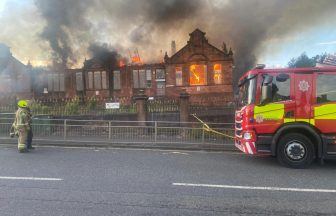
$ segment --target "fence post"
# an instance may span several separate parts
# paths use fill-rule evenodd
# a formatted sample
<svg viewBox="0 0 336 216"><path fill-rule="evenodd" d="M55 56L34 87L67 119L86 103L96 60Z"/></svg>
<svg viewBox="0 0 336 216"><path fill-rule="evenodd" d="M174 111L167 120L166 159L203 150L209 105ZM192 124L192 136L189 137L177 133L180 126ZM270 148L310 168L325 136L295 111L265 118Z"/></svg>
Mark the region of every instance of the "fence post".
<svg viewBox="0 0 336 216"><path fill-rule="evenodd" d="M158 130L157 125L158 127L157 121L155 121L155 145L157 142L157 136Z"/></svg>
<svg viewBox="0 0 336 216"><path fill-rule="evenodd" d="M139 126L146 126L147 116L147 102L148 98L144 93L144 91L140 91L134 98L136 102L137 110L137 119Z"/></svg>
<svg viewBox="0 0 336 216"><path fill-rule="evenodd" d="M189 121L189 100L190 96L184 88L183 92L181 92L179 98L180 96L180 121L182 124L180 123L180 126L183 127L183 129L181 135L183 138L183 139L187 137L188 133L188 129L184 128L187 127L188 127L187 121L188 123Z"/></svg>
<svg viewBox="0 0 336 216"><path fill-rule="evenodd" d="M190 95L185 91L184 91L180 93L180 122L189 122L189 101Z"/></svg>
<svg viewBox="0 0 336 216"><path fill-rule="evenodd" d="M205 131L203 127L202 128L202 144L206 143L205 142Z"/></svg>
<svg viewBox="0 0 336 216"><path fill-rule="evenodd" d="M109 120L108 125L109 129L108 132L109 130L108 134L109 133L108 137L109 135L109 140L111 140L111 122Z"/></svg>
<svg viewBox="0 0 336 216"><path fill-rule="evenodd" d="M64 140L66 140L67 134L67 119L65 119L64 122Z"/></svg>

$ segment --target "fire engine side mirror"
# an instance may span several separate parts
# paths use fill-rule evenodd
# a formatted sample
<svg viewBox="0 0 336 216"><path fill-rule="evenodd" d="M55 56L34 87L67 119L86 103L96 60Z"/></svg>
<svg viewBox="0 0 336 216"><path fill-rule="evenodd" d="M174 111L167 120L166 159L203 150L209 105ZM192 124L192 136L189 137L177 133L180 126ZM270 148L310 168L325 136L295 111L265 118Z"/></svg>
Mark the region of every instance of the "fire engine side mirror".
<svg viewBox="0 0 336 216"><path fill-rule="evenodd" d="M263 105L271 101L272 99L272 85L264 85L262 86L261 97L260 104Z"/></svg>
<svg viewBox="0 0 336 216"><path fill-rule="evenodd" d="M264 85L268 85L272 83L273 81L273 76L267 75L264 77L263 83L263 87Z"/></svg>

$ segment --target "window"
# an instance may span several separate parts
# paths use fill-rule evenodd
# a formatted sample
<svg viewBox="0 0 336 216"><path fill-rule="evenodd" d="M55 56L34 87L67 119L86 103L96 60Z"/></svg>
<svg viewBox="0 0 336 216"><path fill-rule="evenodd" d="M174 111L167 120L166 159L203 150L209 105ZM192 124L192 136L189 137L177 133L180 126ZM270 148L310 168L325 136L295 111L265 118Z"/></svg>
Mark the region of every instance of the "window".
<svg viewBox="0 0 336 216"><path fill-rule="evenodd" d="M163 69L156 69L156 79L161 80L165 80L165 70Z"/></svg>
<svg viewBox="0 0 336 216"><path fill-rule="evenodd" d="M108 87L107 76L106 71L102 71L101 73L102 79L102 88L104 89L108 89Z"/></svg>
<svg viewBox="0 0 336 216"><path fill-rule="evenodd" d="M65 78L64 74L60 74L59 77L59 90L60 92L64 92L65 90Z"/></svg>
<svg viewBox="0 0 336 216"><path fill-rule="evenodd" d="M146 88L146 71L144 70L139 70L139 87L142 88Z"/></svg>
<svg viewBox="0 0 336 216"><path fill-rule="evenodd" d="M165 94L165 82L161 81L160 81L158 82L157 83L157 96L164 96Z"/></svg>
<svg viewBox="0 0 336 216"><path fill-rule="evenodd" d="M98 70L98 72L94 72L94 88L98 90L99 90L103 87L102 86L101 84L102 84L101 80L102 82L101 78L101 74Z"/></svg>
<svg viewBox="0 0 336 216"><path fill-rule="evenodd" d="M146 87L149 88L151 88L152 82L152 71L149 69L147 69L146 72L146 79L147 83Z"/></svg>
<svg viewBox="0 0 336 216"><path fill-rule="evenodd" d="M120 90L121 88L121 82L120 75L120 71L114 71L113 74L113 85L115 90Z"/></svg>
<svg viewBox="0 0 336 216"><path fill-rule="evenodd" d="M146 71L144 70L133 70L133 88L146 88Z"/></svg>
<svg viewBox="0 0 336 216"><path fill-rule="evenodd" d="M133 88L139 88L139 81L138 70L133 70Z"/></svg>
<svg viewBox="0 0 336 216"><path fill-rule="evenodd" d="M76 75L76 90L79 91L83 91L83 81L82 72L77 72Z"/></svg>
<svg viewBox="0 0 336 216"><path fill-rule="evenodd" d="M176 86L181 86L183 85L182 72L182 67L176 67L175 71L176 79Z"/></svg>
<svg viewBox="0 0 336 216"><path fill-rule="evenodd" d="M65 78L64 74L48 74L48 91L51 92L64 92L65 90Z"/></svg>
<svg viewBox="0 0 336 216"><path fill-rule="evenodd" d="M319 75L317 79L317 85L316 83L317 89L317 103L335 102L336 100L336 87L335 85L336 81L336 77L335 75L331 75L323 74L321 75Z"/></svg>
<svg viewBox="0 0 336 216"><path fill-rule="evenodd" d="M87 89L94 90L99 90L104 89L104 90L109 88L109 84L108 75L106 71L97 71L93 72L88 72L88 79L86 80L87 88Z"/></svg>
<svg viewBox="0 0 336 216"><path fill-rule="evenodd" d="M222 69L221 64L215 64L214 67L214 83L217 84L222 84Z"/></svg>
<svg viewBox="0 0 336 216"><path fill-rule="evenodd" d="M272 86L272 101L270 102L276 102L288 100L290 99L290 79L288 75L287 74L288 78L286 79L282 79L275 77L273 77Z"/></svg>
<svg viewBox="0 0 336 216"><path fill-rule="evenodd" d="M60 89L59 86L60 88L59 83L60 83L59 80L59 75L57 74L53 74L53 91L55 92L59 92Z"/></svg>
<svg viewBox="0 0 336 216"><path fill-rule="evenodd" d="M88 72L88 89L93 89L93 72Z"/></svg>
<svg viewBox="0 0 336 216"><path fill-rule="evenodd" d="M190 85L206 85L207 83L207 69L206 65L191 65L190 68Z"/></svg>

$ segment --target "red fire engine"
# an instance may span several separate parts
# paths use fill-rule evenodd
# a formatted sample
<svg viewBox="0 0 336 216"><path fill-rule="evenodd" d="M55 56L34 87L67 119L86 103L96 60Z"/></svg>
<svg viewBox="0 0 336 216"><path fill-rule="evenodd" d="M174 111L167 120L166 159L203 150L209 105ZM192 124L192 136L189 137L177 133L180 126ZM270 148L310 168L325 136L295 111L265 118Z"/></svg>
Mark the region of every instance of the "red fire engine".
<svg viewBox="0 0 336 216"><path fill-rule="evenodd" d="M239 100L240 108L236 111L235 118L235 146L247 154L264 154L276 156L279 162L284 165L295 168L304 168L310 165L316 157L323 162L323 159L336 159L336 67L322 67L291 69L264 69L265 65L259 65L254 69L247 72L239 81Z"/></svg>

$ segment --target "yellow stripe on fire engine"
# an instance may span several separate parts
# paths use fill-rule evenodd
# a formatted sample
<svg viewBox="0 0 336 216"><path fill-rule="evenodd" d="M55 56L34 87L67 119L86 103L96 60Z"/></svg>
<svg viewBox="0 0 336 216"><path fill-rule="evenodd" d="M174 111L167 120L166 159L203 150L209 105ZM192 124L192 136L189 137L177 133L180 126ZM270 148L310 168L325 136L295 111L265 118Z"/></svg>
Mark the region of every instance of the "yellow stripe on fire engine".
<svg viewBox="0 0 336 216"><path fill-rule="evenodd" d="M291 118L285 118L284 121L284 123L300 122L303 122L308 123L312 125L315 125L315 119L303 119L297 118L299 119Z"/></svg>
<svg viewBox="0 0 336 216"><path fill-rule="evenodd" d="M278 104L273 103L262 106L255 106L254 111L254 117L255 119L260 116L264 119L275 120L279 120L284 118L284 104Z"/></svg>
<svg viewBox="0 0 336 216"><path fill-rule="evenodd" d="M313 118L317 119L334 120L336 119L336 104L327 104L319 106L318 106L314 108L314 113L315 117Z"/></svg>

